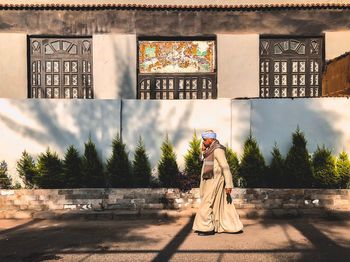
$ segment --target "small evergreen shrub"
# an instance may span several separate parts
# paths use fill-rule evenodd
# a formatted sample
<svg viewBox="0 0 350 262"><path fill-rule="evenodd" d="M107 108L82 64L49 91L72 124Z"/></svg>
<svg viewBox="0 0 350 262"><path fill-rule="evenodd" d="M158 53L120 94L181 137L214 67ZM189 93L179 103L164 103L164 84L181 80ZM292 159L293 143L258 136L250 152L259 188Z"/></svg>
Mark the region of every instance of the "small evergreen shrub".
<svg viewBox="0 0 350 262"><path fill-rule="evenodd" d="M306 188L312 186L313 176L312 171L312 167L308 151L306 146L307 142L304 135L299 128L295 131L292 136L292 145L286 157L285 163L286 169L287 187L296 188Z"/></svg>
<svg viewBox="0 0 350 262"><path fill-rule="evenodd" d="M12 180L8 174L8 170L7 163L5 161L1 161L3 162L0 162L0 188L3 189L12 189Z"/></svg>
<svg viewBox="0 0 350 262"><path fill-rule="evenodd" d="M251 133L245 141L244 144L243 154L241 159L241 163L239 167L239 174L244 180L247 187L259 187L263 186L263 181L264 179L266 166L265 165L265 161L261 153L257 143L256 139L252 137Z"/></svg>
<svg viewBox="0 0 350 262"><path fill-rule="evenodd" d="M341 188L349 188L350 184L350 161L347 153L343 151L339 155L336 162L336 168L339 178L339 184Z"/></svg>
<svg viewBox="0 0 350 262"><path fill-rule="evenodd" d="M122 141L118 133L114 139L113 138L112 145L112 154L107 161L107 174L109 182L111 187L128 188L132 187L133 180L132 182L131 164L128 158L128 155L125 148L126 146Z"/></svg>
<svg viewBox="0 0 350 262"><path fill-rule="evenodd" d="M330 150L323 145L322 147L318 147L314 154L312 159L313 163L315 183L316 187L327 188L337 188L339 183L339 178L336 171L336 163L335 159L332 155Z"/></svg>
<svg viewBox="0 0 350 262"><path fill-rule="evenodd" d="M194 187L199 187L201 175L202 162L200 159L201 152L200 143L201 145L201 141L197 136L195 132L189 144L189 148L184 158L185 160L185 168L183 173L181 174L177 174L181 177L179 177L179 182L181 181L182 183L186 181L186 185L179 185L183 188Z"/></svg>
<svg viewBox="0 0 350 262"><path fill-rule="evenodd" d="M77 149L72 145L67 148L64 158L63 162L64 176L65 184L64 182L64 187L67 188L78 188L83 186L82 164L82 159Z"/></svg>
<svg viewBox="0 0 350 262"><path fill-rule="evenodd" d="M272 159L270 165L269 165L266 178L267 186L274 188L284 188L287 186L285 172L285 162L283 158L277 145L278 144L275 144L271 153L272 155Z"/></svg>
<svg viewBox="0 0 350 262"><path fill-rule="evenodd" d="M30 189L36 186L34 182L35 178L38 174L35 162L32 156L27 153L29 152L23 151L20 159L17 163L17 171L25 186L25 188L29 188Z"/></svg>
<svg viewBox="0 0 350 262"><path fill-rule="evenodd" d="M153 188L160 188L162 186L161 183L158 178L152 175L151 174L150 181L150 187Z"/></svg>
<svg viewBox="0 0 350 262"><path fill-rule="evenodd" d="M13 185L13 189L21 189L22 188L22 184L21 186L20 182L16 181L14 187Z"/></svg>
<svg viewBox="0 0 350 262"><path fill-rule="evenodd" d="M185 171L180 172L180 171L175 175L174 179L174 183L172 187L175 187L179 189L184 192L189 190L195 187L199 187L199 185L197 185L197 182L190 178L189 177Z"/></svg>
<svg viewBox="0 0 350 262"><path fill-rule="evenodd" d="M238 175L239 167L239 160L237 154L231 148L227 147L226 148L225 154L229 167L230 167L230 171L232 175L233 182L235 187L241 187L243 178Z"/></svg>
<svg viewBox="0 0 350 262"><path fill-rule="evenodd" d="M84 187L93 188L98 188L105 187L106 183L105 184L105 179L103 171L103 165L97 152L95 144L92 141L90 137L89 140L83 145L85 145L84 154L82 158L82 167L83 181L83 185Z"/></svg>
<svg viewBox="0 0 350 262"><path fill-rule="evenodd" d="M59 158L56 152L53 152L48 148L45 153L41 153L38 157L37 167L38 175L34 177L34 183L38 185L41 188L48 189L61 188L64 186L64 182L63 163Z"/></svg>
<svg viewBox="0 0 350 262"><path fill-rule="evenodd" d="M146 152L145 146L143 141L141 137L140 136L138 143L138 144L134 153L134 158L132 168L133 166L133 177L134 183L133 183L135 187L149 187L151 182L151 167L148 156Z"/></svg>
<svg viewBox="0 0 350 262"><path fill-rule="evenodd" d="M175 187L177 182L176 181L177 176L179 172L178 166L176 160L176 155L174 151L173 146L169 140L167 134L166 137L162 144L161 149L161 156L160 160L158 164L158 168L159 180L162 186L167 187Z"/></svg>

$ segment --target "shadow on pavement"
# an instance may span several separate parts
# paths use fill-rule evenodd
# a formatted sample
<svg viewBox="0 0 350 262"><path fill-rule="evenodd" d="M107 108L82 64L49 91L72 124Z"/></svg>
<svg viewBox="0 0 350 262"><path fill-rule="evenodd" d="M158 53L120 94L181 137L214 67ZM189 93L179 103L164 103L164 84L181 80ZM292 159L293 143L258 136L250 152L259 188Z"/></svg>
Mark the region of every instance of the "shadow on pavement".
<svg viewBox="0 0 350 262"><path fill-rule="evenodd" d="M350 256L350 245L338 229L329 226L334 225L347 229L349 221L338 221L303 219L263 219L247 222L243 234L219 234L198 239L193 233L192 228L194 218L193 216L184 223L177 224L177 219L158 219L114 221L53 221L47 223L43 220L34 220L20 226L0 232L0 244L1 248L0 261L29 261L64 260L65 256L85 256L80 261L84 261L95 255L129 255L136 258L149 254L149 260L156 261L166 261L193 256L197 259L201 258L205 259L214 256L216 261L229 261L237 256L241 256L246 258L255 257L273 259L277 261L285 260L290 261L347 261ZM279 232L280 243L275 239L271 239L271 242L255 246L256 243L249 243L256 238L268 240L274 235L261 236L266 233L265 229L271 232ZM153 234L145 234L147 227L153 227ZM215 245L215 241L221 241L224 245ZM176 227L169 235L169 228ZM198 245L193 245L193 241L198 241ZM167 240L166 245L161 241ZM304 237L306 241L299 241ZM295 235L299 235L296 241ZM247 242L238 243L243 240Z"/></svg>

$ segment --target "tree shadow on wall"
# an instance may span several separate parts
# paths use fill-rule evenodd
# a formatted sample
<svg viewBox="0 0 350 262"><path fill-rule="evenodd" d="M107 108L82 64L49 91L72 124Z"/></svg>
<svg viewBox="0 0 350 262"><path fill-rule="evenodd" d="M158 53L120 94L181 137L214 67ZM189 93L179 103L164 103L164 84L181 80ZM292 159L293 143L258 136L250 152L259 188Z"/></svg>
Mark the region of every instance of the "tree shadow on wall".
<svg viewBox="0 0 350 262"><path fill-rule="evenodd" d="M110 147L113 135L119 131L119 115L120 101L104 100L35 100L30 99L26 100L10 100L10 106L19 111L29 121L21 122L17 119L12 119L1 113L0 119L8 128L17 133L22 137L29 139L45 147L48 146L62 154L70 144L74 144L82 153L84 144L90 136L96 144L101 156L105 156L104 151L106 147ZM23 150L26 149L31 152L27 145L23 145ZM34 124L30 124L33 120Z"/></svg>
<svg viewBox="0 0 350 262"><path fill-rule="evenodd" d="M192 113L193 107L192 103L188 103L180 101L172 102L174 101L148 100L123 100L123 113L122 117L123 129L123 139L126 143L130 151L133 151L136 145L138 138L142 136L147 151L149 155L151 163L154 167L160 158L161 151L160 147L167 133L171 142L174 146L176 151L177 146L184 140L189 141L193 134L193 123L190 123L190 118Z"/></svg>
<svg viewBox="0 0 350 262"><path fill-rule="evenodd" d="M252 135L257 138L262 152L266 160L271 160L271 151L276 141L282 153L285 156L292 144L292 133L296 130L298 126L305 135L309 152L312 153L317 149L317 145L324 145L331 149L335 155L342 151L348 142L344 143L345 135L347 131L345 126L342 130L337 124L342 120L347 120L347 116L344 112L344 104L350 100L339 99L339 108L331 108L327 103L332 100L322 98L318 99L314 99L276 99L262 100L264 99L251 100L252 106ZM332 102L336 105L336 100Z"/></svg>
<svg viewBox="0 0 350 262"><path fill-rule="evenodd" d="M126 50L121 50L119 46L116 42L118 40L113 40L113 45L114 57L117 69L115 72L117 79L117 97L121 99L136 99L137 84L135 80L137 72L134 70L136 62L132 58L130 45L136 45L136 43L131 43L128 38L126 41Z"/></svg>
<svg viewBox="0 0 350 262"><path fill-rule="evenodd" d="M55 150L62 156L69 145L74 144L82 153L84 149L84 144L90 136L94 142L101 157L104 161L110 156L112 141L115 135L122 130L122 135L129 149L133 150L140 135L144 139L147 150L153 163L158 161L160 154L160 146L167 132L171 141L176 147L183 139L190 140L193 130L189 121L192 109L192 104L177 105L182 109L177 109L175 105L169 112L162 112L161 101L121 100L39 100L30 99L26 100L10 100L9 107L18 110L23 118L29 119L24 122L0 112L0 120L9 130L26 139L30 144L22 144L16 149L22 151L26 149L29 153L33 154L30 147L33 144L38 144ZM165 130L159 115L168 114L164 119L170 118L173 111L177 111L177 119L172 121L172 128ZM123 103L123 113L119 112ZM122 120L122 129L120 125ZM20 155L14 157L20 158Z"/></svg>

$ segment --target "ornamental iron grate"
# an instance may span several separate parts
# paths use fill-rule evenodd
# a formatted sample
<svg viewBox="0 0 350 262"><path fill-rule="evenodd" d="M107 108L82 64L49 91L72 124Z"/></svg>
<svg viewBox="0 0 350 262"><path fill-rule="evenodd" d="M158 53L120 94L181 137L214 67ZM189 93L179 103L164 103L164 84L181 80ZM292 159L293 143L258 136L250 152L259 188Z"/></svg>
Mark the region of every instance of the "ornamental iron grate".
<svg viewBox="0 0 350 262"><path fill-rule="evenodd" d="M30 59L29 68L29 88L29 98L64 98L68 99L73 98L93 98L92 56L92 37L76 38L42 37L29 37L29 44Z"/></svg>

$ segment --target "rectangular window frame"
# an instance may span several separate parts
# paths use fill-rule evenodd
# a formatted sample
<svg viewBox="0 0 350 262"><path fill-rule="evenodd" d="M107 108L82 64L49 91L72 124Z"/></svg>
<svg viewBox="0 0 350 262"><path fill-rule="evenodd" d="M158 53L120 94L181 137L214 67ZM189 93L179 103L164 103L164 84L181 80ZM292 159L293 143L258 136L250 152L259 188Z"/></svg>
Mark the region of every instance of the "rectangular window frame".
<svg viewBox="0 0 350 262"><path fill-rule="evenodd" d="M189 99L209 99L217 99L217 74L218 70L217 55L217 37L216 36L138 36L136 41L137 59L137 68L136 72L137 76L136 99L145 99L141 97L141 85L143 80L149 80L150 92L150 100L156 100L160 99L163 100L163 93L160 93L160 98L157 98L157 92L167 92L166 97L167 100L179 100L186 99L186 93L190 93ZM139 41L215 41L215 67L214 72L206 73L208 72L188 73L140 73L139 62ZM174 91L173 98L169 98L169 92L156 89L157 80L164 79L174 79L173 89ZM191 80L197 79L197 86L196 90L192 89L186 92L185 88L182 92L179 85L181 79L187 80ZM207 83L208 78L211 82L211 91L209 97L209 88L203 89L203 83ZM196 93L196 98L192 98L195 91ZM182 93L185 98L179 98Z"/></svg>
<svg viewBox="0 0 350 262"><path fill-rule="evenodd" d="M93 38L91 35L77 36L55 35L28 35L27 38L27 93L28 98L40 99L44 98L67 99L94 99L93 69ZM40 48L43 48L42 44L47 41L52 41L56 40L61 41L66 39L71 42L70 38L75 40L72 41L82 41L85 39L90 42L88 49L83 49L83 45L77 47L77 54L70 57L64 54L57 56L46 54L41 50L40 54L32 55L32 48L31 43L36 40L40 41ZM70 85L69 87L64 85L64 75L66 74L63 69L63 61L78 61L78 72L70 72L67 74L71 75L76 74L75 79L78 81L76 86ZM42 73L41 80L41 96L38 96L38 89L33 88L32 65L32 61L40 61ZM88 61L90 65L90 71L84 75L90 75L90 84L87 88L83 82L83 73L80 64L84 61ZM47 87L52 89L51 91L52 97L46 97L46 87L44 81L46 77L47 73L51 74L51 85ZM59 61L59 72L54 72L54 61ZM59 83L55 87L54 82L54 75L59 73ZM51 73L45 71L46 69L46 62L48 62L51 61ZM54 88L59 89L59 97L54 97ZM69 95L67 98L65 94L68 87L70 90ZM33 97L34 92L36 97Z"/></svg>
<svg viewBox="0 0 350 262"><path fill-rule="evenodd" d="M321 34L317 35L260 35L259 40L259 97L262 98L316 98L322 96L322 74L325 63L325 34ZM286 40L294 40L292 39L306 41L308 45L310 44L313 39L319 40L321 44L318 55L310 54L309 48L306 48L306 54L299 57L296 57L292 55L283 55L281 56L273 54L266 55L262 55L262 40L270 40L270 53L272 50L271 42L276 42ZM274 89L273 81L274 81L272 69L273 69L273 62L278 59L283 60L288 60L287 67L288 67L287 74L287 95L284 97L281 96L282 90L279 97L275 97L273 87ZM299 59L306 61L305 79L305 96L293 96L292 75L292 66L290 61ZM318 79L319 85L310 86L311 80L311 75L309 67L311 60L319 62L319 68ZM269 81L268 86L266 85L264 72L262 72L262 63L269 60L269 68L270 70L268 74ZM311 89L315 90L318 89L318 95L312 94L311 96ZM264 88L264 92L268 91L268 96L262 94ZM299 86L297 90L301 92L303 87Z"/></svg>

